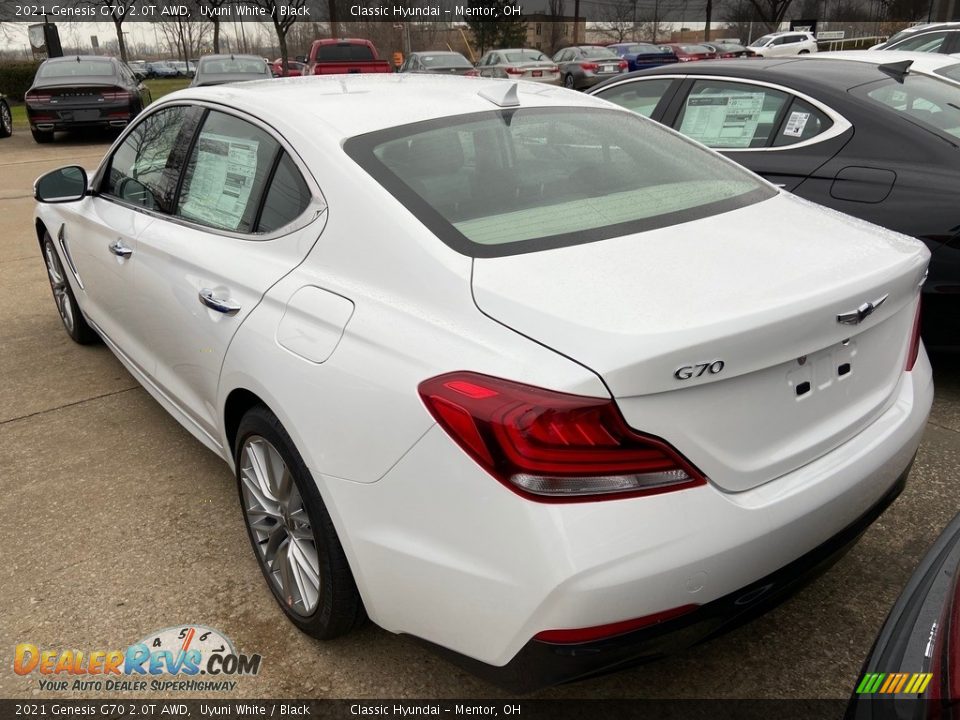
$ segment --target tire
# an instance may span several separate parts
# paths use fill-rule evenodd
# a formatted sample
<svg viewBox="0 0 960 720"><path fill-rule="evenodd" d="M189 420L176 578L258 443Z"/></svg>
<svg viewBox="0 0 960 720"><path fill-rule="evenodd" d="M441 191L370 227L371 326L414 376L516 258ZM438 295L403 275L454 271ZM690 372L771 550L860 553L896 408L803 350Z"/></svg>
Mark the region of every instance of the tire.
<svg viewBox="0 0 960 720"><path fill-rule="evenodd" d="M0 138L10 137L13 132L12 114L8 102L4 99L0 99Z"/></svg>
<svg viewBox="0 0 960 720"><path fill-rule="evenodd" d="M235 448L238 492L248 536L263 574L272 593L289 620L305 633L322 641L347 634L365 618L363 606L345 555L328 512L310 473L284 427L269 409L260 404L248 411L240 421Z"/></svg>
<svg viewBox="0 0 960 720"><path fill-rule="evenodd" d="M804 50L800 50L798 54L801 55L811 54L810 53L810 51L805 49Z"/></svg>
<svg viewBox="0 0 960 720"><path fill-rule="evenodd" d="M43 243L43 254L49 282L56 306L62 322L67 333L76 343L84 345L99 342L99 336L89 325L83 317L52 239L49 234L45 232Z"/></svg>
<svg viewBox="0 0 960 720"><path fill-rule="evenodd" d="M39 144L44 144L53 142L54 138L54 131L44 131L33 129L31 129L31 133L35 141Z"/></svg>
<svg viewBox="0 0 960 720"><path fill-rule="evenodd" d="M564 87L571 89L575 89L575 81L572 74L567 74L564 78Z"/></svg>

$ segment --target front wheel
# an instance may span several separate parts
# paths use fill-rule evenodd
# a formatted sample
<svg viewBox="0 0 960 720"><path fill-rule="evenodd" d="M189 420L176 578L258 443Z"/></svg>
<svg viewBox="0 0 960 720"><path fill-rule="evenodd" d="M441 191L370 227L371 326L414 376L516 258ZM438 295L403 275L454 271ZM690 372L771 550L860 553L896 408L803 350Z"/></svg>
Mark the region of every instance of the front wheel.
<svg viewBox="0 0 960 720"><path fill-rule="evenodd" d="M52 293L60 316L65 329L70 337L79 344L91 344L99 341L99 336L87 323L80 310L50 235L45 233L43 245L44 260Z"/></svg>
<svg viewBox="0 0 960 720"><path fill-rule="evenodd" d="M284 427L269 409L257 405L242 418L238 431L235 456L239 494L249 537L262 572L275 598L289 619L304 632L319 639L330 639L347 633L363 619L364 611L350 568L328 512L310 473Z"/></svg>

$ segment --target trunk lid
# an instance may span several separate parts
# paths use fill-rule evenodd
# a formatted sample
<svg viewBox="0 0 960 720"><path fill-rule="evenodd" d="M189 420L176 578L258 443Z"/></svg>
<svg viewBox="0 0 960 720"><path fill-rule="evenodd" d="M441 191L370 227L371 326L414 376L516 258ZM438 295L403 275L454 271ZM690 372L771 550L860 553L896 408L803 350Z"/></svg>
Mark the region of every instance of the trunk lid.
<svg viewBox="0 0 960 720"><path fill-rule="evenodd" d="M474 260L473 291L479 309L494 319L592 369L605 381L628 423L637 430L663 437L685 455L724 491L742 491L779 477L825 454L863 430L891 404L903 373L919 290L929 255L922 243L782 194L773 199L706 219L629 236L542 252ZM858 324L841 324L836 317L872 301L878 307Z"/></svg>

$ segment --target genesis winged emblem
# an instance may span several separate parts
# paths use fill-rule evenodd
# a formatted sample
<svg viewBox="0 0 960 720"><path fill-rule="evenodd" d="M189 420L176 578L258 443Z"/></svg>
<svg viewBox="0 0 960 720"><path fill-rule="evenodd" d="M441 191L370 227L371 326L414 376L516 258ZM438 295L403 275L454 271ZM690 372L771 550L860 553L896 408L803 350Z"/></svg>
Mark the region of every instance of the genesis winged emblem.
<svg viewBox="0 0 960 720"><path fill-rule="evenodd" d="M884 303L888 297L888 293L871 302L866 302L861 305L855 310L842 313L837 315L837 322L841 324L852 325L858 325Z"/></svg>

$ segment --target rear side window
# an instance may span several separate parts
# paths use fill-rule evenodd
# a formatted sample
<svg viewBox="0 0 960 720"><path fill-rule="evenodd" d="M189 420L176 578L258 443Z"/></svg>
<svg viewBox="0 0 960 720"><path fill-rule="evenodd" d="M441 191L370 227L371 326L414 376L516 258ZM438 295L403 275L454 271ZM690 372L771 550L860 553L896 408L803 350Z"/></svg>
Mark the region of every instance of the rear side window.
<svg viewBox="0 0 960 720"><path fill-rule="evenodd" d="M191 121L184 123L191 111L185 106L174 106L153 113L137 124L113 155L101 189L103 194L146 209L169 212L175 195L178 176L184 160L183 143L178 143L178 139L189 135L197 116L192 114Z"/></svg>
<svg viewBox="0 0 960 720"><path fill-rule="evenodd" d="M412 124L352 138L343 145L346 152L448 245L465 254L478 257L492 257L589 242L698 219L756 202L776 194L744 170L630 113L597 108L524 108L479 113Z"/></svg>
<svg viewBox="0 0 960 720"><path fill-rule="evenodd" d="M832 127L833 122L826 114L800 98L795 98L784 119L774 140L773 147L785 147L809 140L819 135Z"/></svg>
<svg viewBox="0 0 960 720"><path fill-rule="evenodd" d="M305 211L311 199L310 191L296 166L287 154L284 152L278 164L266 195L257 228L257 232L266 233L274 231L293 221Z"/></svg>
<svg viewBox="0 0 960 720"><path fill-rule="evenodd" d="M779 113L788 101L788 95L783 92L761 86L721 81L698 80L694 84L674 125L682 133L712 148L725 149L736 149L766 147L779 121Z"/></svg>
<svg viewBox="0 0 960 720"><path fill-rule="evenodd" d="M650 79L618 84L610 88L596 93L597 96L621 106L645 117L651 117L662 98L674 81L670 79Z"/></svg>
<svg viewBox="0 0 960 720"><path fill-rule="evenodd" d="M278 143L263 130L241 119L218 112L210 112L198 134L185 170L176 211L177 216L214 228L245 233L253 232L261 198L279 149Z"/></svg>

